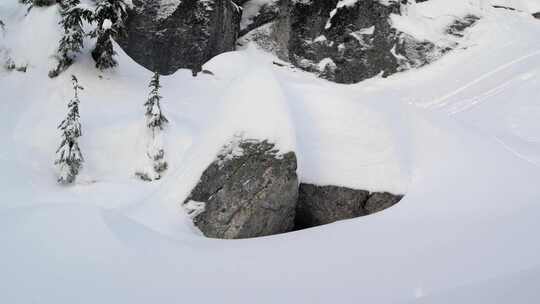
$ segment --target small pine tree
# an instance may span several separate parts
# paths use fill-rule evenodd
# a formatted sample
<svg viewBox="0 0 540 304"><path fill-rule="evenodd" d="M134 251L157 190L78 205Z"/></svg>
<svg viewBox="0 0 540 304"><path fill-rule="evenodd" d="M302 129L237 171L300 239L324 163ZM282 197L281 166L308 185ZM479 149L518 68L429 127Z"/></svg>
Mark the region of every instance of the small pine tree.
<svg viewBox="0 0 540 304"><path fill-rule="evenodd" d="M161 140L161 132L169 121L162 113L160 102L162 98L159 94L159 89L161 88L159 75L156 71L151 80L149 85L151 91L147 100L144 105L146 109L145 115L146 121L146 126L149 132L149 141L147 147L147 155L152 163L152 173L146 172L138 172L135 174L141 178L141 179L149 181L154 179L158 179L161 177L161 173L167 169L167 163L165 159L165 154Z"/></svg>
<svg viewBox="0 0 540 304"><path fill-rule="evenodd" d="M78 91L85 89L78 84L78 79L72 74L72 79L74 94L74 96L68 104L68 112L66 118L59 124L58 128L61 132L62 140L59 147L56 152L57 158L55 162L59 171L58 183L63 184L70 184L74 182L82 166L84 159L78 144L78 138L82 135L79 111L79 105L80 101L78 95Z"/></svg>
<svg viewBox="0 0 540 304"><path fill-rule="evenodd" d="M64 31L64 33L59 43L57 54L58 63L57 67L49 72L49 77L54 78L64 71L73 63L76 56L81 50L83 47L83 41L85 34L83 27L83 21L91 21L91 11L84 9L79 6L80 2L79 0L64 0L60 3L60 7L62 19L60 23Z"/></svg>
<svg viewBox="0 0 540 304"><path fill-rule="evenodd" d="M149 84L149 88L152 88L148 99L145 103L146 111L145 115L147 122L147 127L154 131L163 130L164 127L168 122L167 118L163 115L161 111L160 102L162 98L159 94L159 89L161 88L160 81L160 75L156 72L155 72Z"/></svg>
<svg viewBox="0 0 540 304"><path fill-rule="evenodd" d="M112 38L124 28L124 21L127 16L127 8L128 6L124 0L99 0L95 9L93 18L97 25L96 29L91 32L90 36L97 39L96 45L91 55L96 63L96 68L103 70L117 66L117 61L113 58L116 54L113 48Z"/></svg>

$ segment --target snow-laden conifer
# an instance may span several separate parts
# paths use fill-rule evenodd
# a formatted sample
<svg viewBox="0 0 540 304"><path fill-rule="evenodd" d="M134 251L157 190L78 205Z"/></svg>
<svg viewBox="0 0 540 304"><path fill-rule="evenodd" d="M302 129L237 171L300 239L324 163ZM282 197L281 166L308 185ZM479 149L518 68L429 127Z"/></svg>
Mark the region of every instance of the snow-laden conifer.
<svg viewBox="0 0 540 304"><path fill-rule="evenodd" d="M80 0L64 0L60 2L61 18L62 16L60 23L63 29L63 35L59 43L56 58L57 56L58 63L57 67L49 72L49 76L52 78L57 76L64 71L73 63L75 58L83 47L83 40L85 36L85 33L83 29L83 21L91 21L92 11L80 6Z"/></svg>
<svg viewBox="0 0 540 304"><path fill-rule="evenodd" d="M80 102L78 94L79 90L83 90L83 87L78 84L78 79L72 74L72 79L74 94L74 96L68 104L68 112L66 118L59 124L58 128L61 132L62 139L59 147L56 152L57 157L55 163L57 166L59 173L57 181L61 184L70 184L74 182L82 166L84 159L78 144L78 138L82 135L79 111L79 106Z"/></svg>
<svg viewBox="0 0 540 304"><path fill-rule="evenodd" d="M103 70L115 67L118 62L113 58L116 54L113 47L112 38L122 30L124 26L124 21L127 16L128 3L123 0L98 0L94 13L93 18L96 23L96 28L91 33L91 37L96 38L97 39L95 47L92 52L92 56L98 69Z"/></svg>
<svg viewBox="0 0 540 304"><path fill-rule="evenodd" d="M144 105L146 109L145 115L146 123L146 128L148 132L147 155L151 163L151 169L144 172L138 172L135 174L144 180L152 180L161 178L161 173L167 169L167 163L165 159L165 153L162 142L162 132L169 120L163 115L160 102L162 98L159 93L160 86L160 76L156 71L151 80L149 86L151 90L148 98Z"/></svg>

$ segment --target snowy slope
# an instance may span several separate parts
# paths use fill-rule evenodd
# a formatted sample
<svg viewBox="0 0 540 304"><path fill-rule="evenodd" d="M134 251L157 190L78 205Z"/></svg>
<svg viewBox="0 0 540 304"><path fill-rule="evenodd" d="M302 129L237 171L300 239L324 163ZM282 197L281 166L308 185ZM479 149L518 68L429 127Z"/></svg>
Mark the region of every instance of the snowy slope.
<svg viewBox="0 0 540 304"><path fill-rule="evenodd" d="M47 78L48 65L58 37L56 8L35 8L24 18L25 8L14 3L0 3L0 17L7 25L0 44L19 63L29 65L28 73L0 71L0 136L4 142L0 151L0 270L0 303L116 303L181 302L204 303L535 303L540 301L540 245L534 234L540 227L540 99L540 21L529 16L538 0L502 1L529 12L513 11L475 6L475 1L455 0L447 8L482 14L482 20L463 37L466 48L451 53L432 65L383 79L378 78L347 86L330 83L300 71L271 65L272 57L252 48L217 56L204 67L215 74L193 78L188 70L163 78L163 108L171 123L165 134L165 149L170 166L161 182L143 183L132 176L144 160L144 102L151 73L140 67L119 50L119 69L99 74L88 55L80 55L79 62L55 80ZM287 234L251 240L225 241L202 238L179 206L222 145L238 134L273 139L283 151L296 150L299 160L299 174L302 181L407 193L401 203L379 214ZM63 118L70 95L69 74L76 74L85 90L81 95L82 149L87 161L77 184L69 188L56 185L53 161L59 138L55 125ZM433 0L417 6L413 13L432 17L443 12L434 5L442 1Z"/></svg>

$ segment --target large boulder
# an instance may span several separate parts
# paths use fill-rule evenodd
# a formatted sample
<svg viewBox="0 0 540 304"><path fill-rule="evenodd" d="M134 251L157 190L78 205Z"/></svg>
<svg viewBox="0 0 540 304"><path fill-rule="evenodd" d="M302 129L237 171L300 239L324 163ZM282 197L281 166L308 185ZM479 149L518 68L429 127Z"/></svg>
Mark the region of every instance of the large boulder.
<svg viewBox="0 0 540 304"><path fill-rule="evenodd" d="M218 54L233 50L238 36L241 12L238 6L229 0L200 1L196 0L174 0L170 1L152 0L133 0L134 7L130 10L126 23L125 30L116 37L117 41L127 54L137 62L146 68L164 75L171 74L181 68L187 68L197 72L201 70L202 64Z"/></svg>
<svg viewBox="0 0 540 304"><path fill-rule="evenodd" d="M249 238L277 234L291 231L294 226L295 212L298 194L297 160L294 152L282 154L276 149L275 145L266 141L248 140L242 140L226 146L218 157L204 172L199 182L190 195L185 204L202 207L194 216L194 223L207 237L229 239Z"/></svg>
<svg viewBox="0 0 540 304"><path fill-rule="evenodd" d="M299 196L295 222L296 226L295 229L302 229L332 223L338 221L372 214L388 208L396 204L402 199L403 195L396 195L386 192L372 192L344 187L330 185L324 186L302 183L299 188Z"/></svg>

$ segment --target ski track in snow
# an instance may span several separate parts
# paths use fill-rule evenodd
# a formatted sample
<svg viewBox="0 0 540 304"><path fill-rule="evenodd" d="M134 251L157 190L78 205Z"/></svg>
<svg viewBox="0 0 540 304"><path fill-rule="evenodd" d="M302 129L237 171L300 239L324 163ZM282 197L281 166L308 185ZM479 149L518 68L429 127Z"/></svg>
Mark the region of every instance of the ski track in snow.
<svg viewBox="0 0 540 304"><path fill-rule="evenodd" d="M427 108L433 107L438 108L444 107L448 105L448 100L452 97L472 87L504 70L509 68L516 64L520 63L532 57L540 55L540 50L534 52L511 61L505 64L501 65L495 69L482 75L482 76L478 78L473 80L466 85L459 88L443 96L428 103L421 105ZM476 97L471 98L475 99Z"/></svg>

